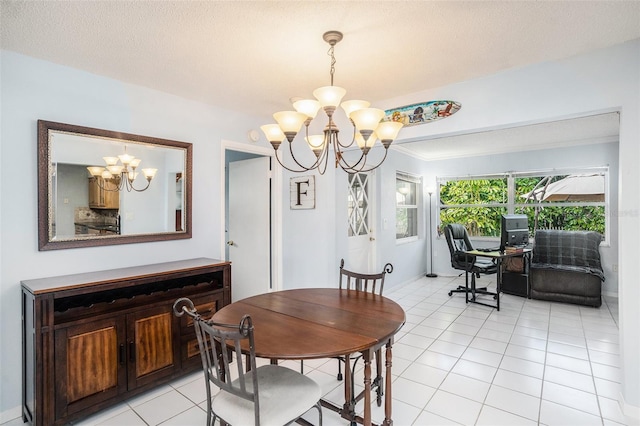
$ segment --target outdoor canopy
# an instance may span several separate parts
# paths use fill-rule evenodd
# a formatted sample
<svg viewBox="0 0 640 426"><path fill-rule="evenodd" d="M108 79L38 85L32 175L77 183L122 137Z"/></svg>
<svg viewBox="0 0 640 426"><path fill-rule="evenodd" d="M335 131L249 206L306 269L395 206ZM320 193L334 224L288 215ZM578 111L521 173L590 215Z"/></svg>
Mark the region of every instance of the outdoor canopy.
<svg viewBox="0 0 640 426"><path fill-rule="evenodd" d="M528 193L521 196L526 199L530 199L538 201L559 202L563 201L586 202L604 202L605 190L605 178L603 173L595 173L593 174L574 174L552 183L547 186L542 186Z"/></svg>

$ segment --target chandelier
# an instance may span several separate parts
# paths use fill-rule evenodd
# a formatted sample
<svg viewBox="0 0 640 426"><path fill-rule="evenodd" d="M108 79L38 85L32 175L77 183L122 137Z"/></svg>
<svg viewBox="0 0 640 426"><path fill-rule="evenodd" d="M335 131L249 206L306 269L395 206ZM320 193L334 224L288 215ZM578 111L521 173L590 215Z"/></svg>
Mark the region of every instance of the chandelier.
<svg viewBox="0 0 640 426"><path fill-rule="evenodd" d="M343 33L336 31L327 31L322 37L330 46L328 54L331 58L330 67L330 86L321 87L313 91L315 99L303 99L293 102L294 111L281 111L272 115L278 124L268 124L260 127L275 151L275 157L282 167L292 172L304 172L316 169L321 175L326 172L330 148L335 155L335 168L339 166L348 173L367 172L380 166L387 157L388 149L402 127L402 123L391 121L382 121L385 115L383 110L369 107L370 103L363 100L351 100L340 103L346 93L345 89L333 85L335 66L334 46L343 39ZM294 139L304 124L305 128L305 139L309 148L315 156L315 161L305 165L296 156L293 149ZM349 143L343 143L339 138L339 130L333 119L334 112L340 104L353 127L353 131ZM309 126L321 107L329 119L321 135L309 135ZM367 163L367 156L378 139L384 148L384 156L379 162L372 164ZM284 165L284 158L278 157L279 148L286 137L288 148L295 165L290 167ZM356 162L348 162L343 155L345 149L355 144L360 148L360 155Z"/></svg>
<svg viewBox="0 0 640 426"><path fill-rule="evenodd" d="M134 191L141 192L147 189L156 173L158 169L152 168L146 168L141 170L146 180L146 186L139 188L134 187L134 182L139 174L136 170L141 163L141 159L127 154L126 145L124 154L113 157L102 157L106 164L106 167L94 166L86 167L93 178L101 178L96 180L98 185L102 190L117 192L125 189L129 192ZM110 183L105 186L104 182Z"/></svg>

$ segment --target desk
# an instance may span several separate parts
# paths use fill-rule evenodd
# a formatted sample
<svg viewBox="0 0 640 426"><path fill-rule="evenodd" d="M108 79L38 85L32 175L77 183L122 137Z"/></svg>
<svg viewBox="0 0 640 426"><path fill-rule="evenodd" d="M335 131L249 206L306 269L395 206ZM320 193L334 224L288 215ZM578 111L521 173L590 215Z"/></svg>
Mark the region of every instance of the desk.
<svg viewBox="0 0 640 426"><path fill-rule="evenodd" d="M495 306L484 303L477 300L475 292L475 287L471 289L472 296L469 300L468 290L465 294L466 302L471 303L475 303L491 307L495 307L499 312L500 308L500 297L502 281L502 270L501 265L503 259L515 257L528 257L533 250L527 248L522 251L515 253L508 253L500 251L489 251L491 252L476 250L465 251L465 254L470 256L491 258L496 261L497 268L496 289L494 296L496 300L496 304ZM465 275L468 275L468 270ZM465 280L468 284L468 279Z"/></svg>
<svg viewBox="0 0 640 426"><path fill-rule="evenodd" d="M385 380L386 384L384 424L391 425L391 374L393 337L405 323L405 312L396 302L382 296L360 291L323 288L289 290L263 294L241 300L226 306L214 314L212 319L217 322L237 324L245 313L251 315L254 326L255 350L256 356L273 360L284 359L298 360L302 359L327 358L343 355L348 359L350 354L362 352L365 365L364 372L364 418L357 418L354 403L350 401L351 387L348 363L345 363L345 405L339 408L324 400L322 405L335 411L352 423L359 421L366 425L371 425L371 360L373 352L382 346L386 346Z"/></svg>

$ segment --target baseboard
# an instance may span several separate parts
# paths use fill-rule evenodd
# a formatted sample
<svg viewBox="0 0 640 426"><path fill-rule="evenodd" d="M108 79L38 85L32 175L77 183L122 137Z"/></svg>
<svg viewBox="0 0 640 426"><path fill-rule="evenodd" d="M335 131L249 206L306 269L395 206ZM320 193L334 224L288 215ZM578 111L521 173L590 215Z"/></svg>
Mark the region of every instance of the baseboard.
<svg viewBox="0 0 640 426"><path fill-rule="evenodd" d="M604 296L616 298L618 297L618 293L616 292L607 291L603 291L602 294Z"/></svg>
<svg viewBox="0 0 640 426"><path fill-rule="evenodd" d="M3 424L16 419L21 419L22 415L21 406L18 406L11 409L0 412L0 424Z"/></svg>
<svg viewBox="0 0 640 426"><path fill-rule="evenodd" d="M640 407L628 404L625 400L623 395L621 391L618 395L618 403L620 407L623 414L627 417L633 420L633 424L640 424Z"/></svg>
<svg viewBox="0 0 640 426"><path fill-rule="evenodd" d="M385 281L385 288L390 289L398 286L402 286L416 281L424 277L425 276L424 274L420 274L420 275L407 279L402 282L391 284L387 284Z"/></svg>

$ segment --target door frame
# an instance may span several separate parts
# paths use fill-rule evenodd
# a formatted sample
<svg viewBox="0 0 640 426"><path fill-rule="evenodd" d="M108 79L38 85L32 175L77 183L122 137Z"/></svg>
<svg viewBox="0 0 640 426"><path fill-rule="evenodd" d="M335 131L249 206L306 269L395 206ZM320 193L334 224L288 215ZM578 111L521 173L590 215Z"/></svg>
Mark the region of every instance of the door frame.
<svg viewBox="0 0 640 426"><path fill-rule="evenodd" d="M271 259L272 279L273 287L271 291L277 291L282 290L283 286L282 279L282 261L283 257L282 248L282 179L282 168L278 167L273 148L256 146L238 142L222 139L221 142L220 161L221 207L220 252L222 257L226 259L226 234L225 229L226 219L226 181L225 166L226 150L230 150L266 156L271 157L273 166L271 175L272 181L271 204L272 212L271 231L272 235L271 248L272 254Z"/></svg>

